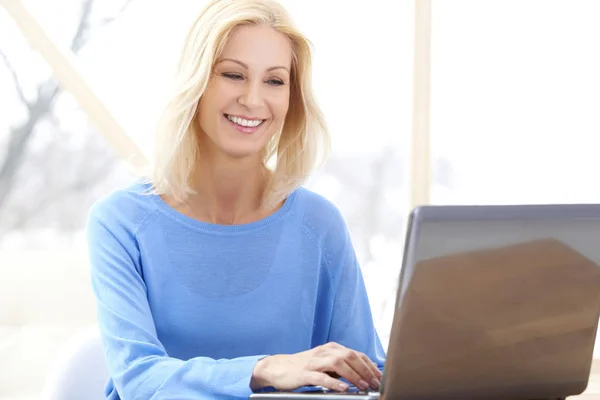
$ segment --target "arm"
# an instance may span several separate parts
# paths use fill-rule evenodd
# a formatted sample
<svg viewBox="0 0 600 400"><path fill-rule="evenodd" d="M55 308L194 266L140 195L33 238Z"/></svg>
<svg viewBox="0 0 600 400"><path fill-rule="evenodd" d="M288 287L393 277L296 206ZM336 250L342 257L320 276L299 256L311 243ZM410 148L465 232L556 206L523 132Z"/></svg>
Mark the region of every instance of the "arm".
<svg viewBox="0 0 600 400"><path fill-rule="evenodd" d="M386 356L375 327L363 277L351 240L348 230L344 224L342 231L341 244L337 246L340 250L330 261L330 268L334 281L335 296L329 338L329 342L336 342L344 346L366 354L375 363L382 372Z"/></svg>
<svg viewBox="0 0 600 400"><path fill-rule="evenodd" d="M134 234L118 224L110 227L93 211L88 220L87 230L91 269L91 277L97 305L98 320L104 346L108 370L119 395L123 400L136 399L211 399L229 397L248 397L251 392L250 383L254 366L262 356L245 357L228 360L217 360L199 357L185 361L169 357L157 336L155 327L147 299L146 286L140 274L140 254Z"/></svg>
<svg viewBox="0 0 600 400"><path fill-rule="evenodd" d="M318 385L334 390L345 390L349 387L342 381L333 378L326 373L332 373L364 390L370 386L374 389L378 389L385 358L384 352L373 323L369 304L361 273L347 232L343 234L330 234L326 249L324 253L331 279L334 298L327 343L304 352L291 355L276 355L265 358L258 363L256 372L258 387L270 386L285 390L294 389L304 385ZM340 217L331 225L340 228L345 228ZM336 232L346 232L340 229Z"/></svg>

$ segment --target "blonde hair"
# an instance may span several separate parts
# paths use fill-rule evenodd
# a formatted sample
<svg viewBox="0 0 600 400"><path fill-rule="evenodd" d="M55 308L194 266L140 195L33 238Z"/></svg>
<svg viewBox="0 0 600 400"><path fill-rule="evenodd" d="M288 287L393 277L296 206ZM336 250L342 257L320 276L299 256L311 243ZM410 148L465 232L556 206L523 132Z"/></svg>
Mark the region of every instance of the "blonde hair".
<svg viewBox="0 0 600 400"><path fill-rule="evenodd" d="M289 38L293 51L290 86L290 104L282 129L276 133L264 149L263 160L265 165L277 159L264 197L263 206L273 206L284 199L305 181L308 176L325 158L329 151L330 140L324 119L313 95L311 71L312 65L311 44L293 25L285 9L274 0L212 0L193 24L185 39L174 79L174 90L165 107L157 126L154 163L149 178L156 194L170 194L181 200L194 191L189 182L198 157L198 142L193 127L199 102L204 93L214 68L234 28L241 25L266 24Z"/></svg>

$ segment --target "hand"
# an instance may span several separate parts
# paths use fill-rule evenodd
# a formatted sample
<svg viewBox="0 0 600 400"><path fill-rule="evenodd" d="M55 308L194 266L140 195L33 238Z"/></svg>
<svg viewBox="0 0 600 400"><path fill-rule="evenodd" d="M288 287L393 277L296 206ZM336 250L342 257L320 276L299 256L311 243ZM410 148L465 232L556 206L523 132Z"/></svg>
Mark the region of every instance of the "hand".
<svg viewBox="0 0 600 400"><path fill-rule="evenodd" d="M348 385L331 375L336 375L349 381L362 391L369 388L378 389L380 384L381 373L375 364L364 354L347 348L336 343L331 342L304 352L288 355L276 355L263 358L257 363L254 369L250 386L253 391L264 387L271 386L281 390L290 390L309 385L321 386L334 391L344 391L348 389Z"/></svg>

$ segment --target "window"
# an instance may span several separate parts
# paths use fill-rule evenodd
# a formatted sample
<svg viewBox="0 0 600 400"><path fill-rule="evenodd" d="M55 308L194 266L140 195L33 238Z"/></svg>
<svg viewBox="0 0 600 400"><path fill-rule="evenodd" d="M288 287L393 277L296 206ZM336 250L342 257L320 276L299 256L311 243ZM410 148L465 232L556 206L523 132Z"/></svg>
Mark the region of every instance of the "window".
<svg viewBox="0 0 600 400"><path fill-rule="evenodd" d="M597 156L600 100L600 54L594 50L600 46L600 3L594 0L558 1L529 0L501 1L452 0L433 2L432 27L431 137L432 153L439 159L444 159L453 173L450 186L434 189L431 201L435 203L469 203L480 204L501 203L600 202L600 187L594 183L600 166L600 160Z"/></svg>

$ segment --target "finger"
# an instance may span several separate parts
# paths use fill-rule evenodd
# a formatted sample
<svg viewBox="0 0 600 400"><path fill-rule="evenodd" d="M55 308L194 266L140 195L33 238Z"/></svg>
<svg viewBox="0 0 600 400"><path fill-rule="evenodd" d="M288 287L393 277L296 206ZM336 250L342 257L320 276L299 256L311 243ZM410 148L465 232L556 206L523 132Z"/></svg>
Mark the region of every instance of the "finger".
<svg viewBox="0 0 600 400"><path fill-rule="evenodd" d="M379 370L377 364L373 363L369 357L362 353L360 353L361 358L362 358L365 363L370 369L373 374L373 378L370 382L372 388L375 389L379 389L380 384L381 380L382 374Z"/></svg>
<svg viewBox="0 0 600 400"><path fill-rule="evenodd" d="M336 373L332 371L331 372L327 371L325 372L330 376L334 378L340 378L340 376Z"/></svg>
<svg viewBox="0 0 600 400"><path fill-rule="evenodd" d="M321 386L327 389L335 391L344 391L348 390L349 386L345 383L340 380L333 378L325 373L314 371L307 371L304 376L304 379L307 385Z"/></svg>
<svg viewBox="0 0 600 400"><path fill-rule="evenodd" d="M381 378L382 375L379 369L377 364L371 361L371 360L367 355L363 353L359 353L359 354L363 360L372 372L375 378Z"/></svg>
<svg viewBox="0 0 600 400"><path fill-rule="evenodd" d="M338 360L327 357L329 364L327 367L334 367L336 371L343 377L362 390L366 390L369 386L377 390L381 384L379 379L382 375L377 366L374 366L371 360L364 354L360 352L352 350L335 342L329 342L324 347L329 354L333 353ZM351 369L349 370L342 365L336 365L341 357ZM345 371L346 375L342 375L340 371Z"/></svg>
<svg viewBox="0 0 600 400"><path fill-rule="evenodd" d="M354 371L359 374L361 378L360 389L365 390L370 386L375 389L379 386L379 382L375 373L372 369L372 365L370 361L366 362L363 358L363 353L362 353L348 349L343 352L345 360Z"/></svg>
<svg viewBox="0 0 600 400"><path fill-rule="evenodd" d="M358 388L365 387L365 382L356 371L355 371L347 364L343 358L332 354L326 357L320 358L315 366L314 370L325 372L330 376L338 376L345 379Z"/></svg>
<svg viewBox="0 0 600 400"><path fill-rule="evenodd" d="M383 377L383 373L380 369L379 365L377 363L373 362L373 364L374 368L378 371L378 375L380 379L381 378Z"/></svg>

